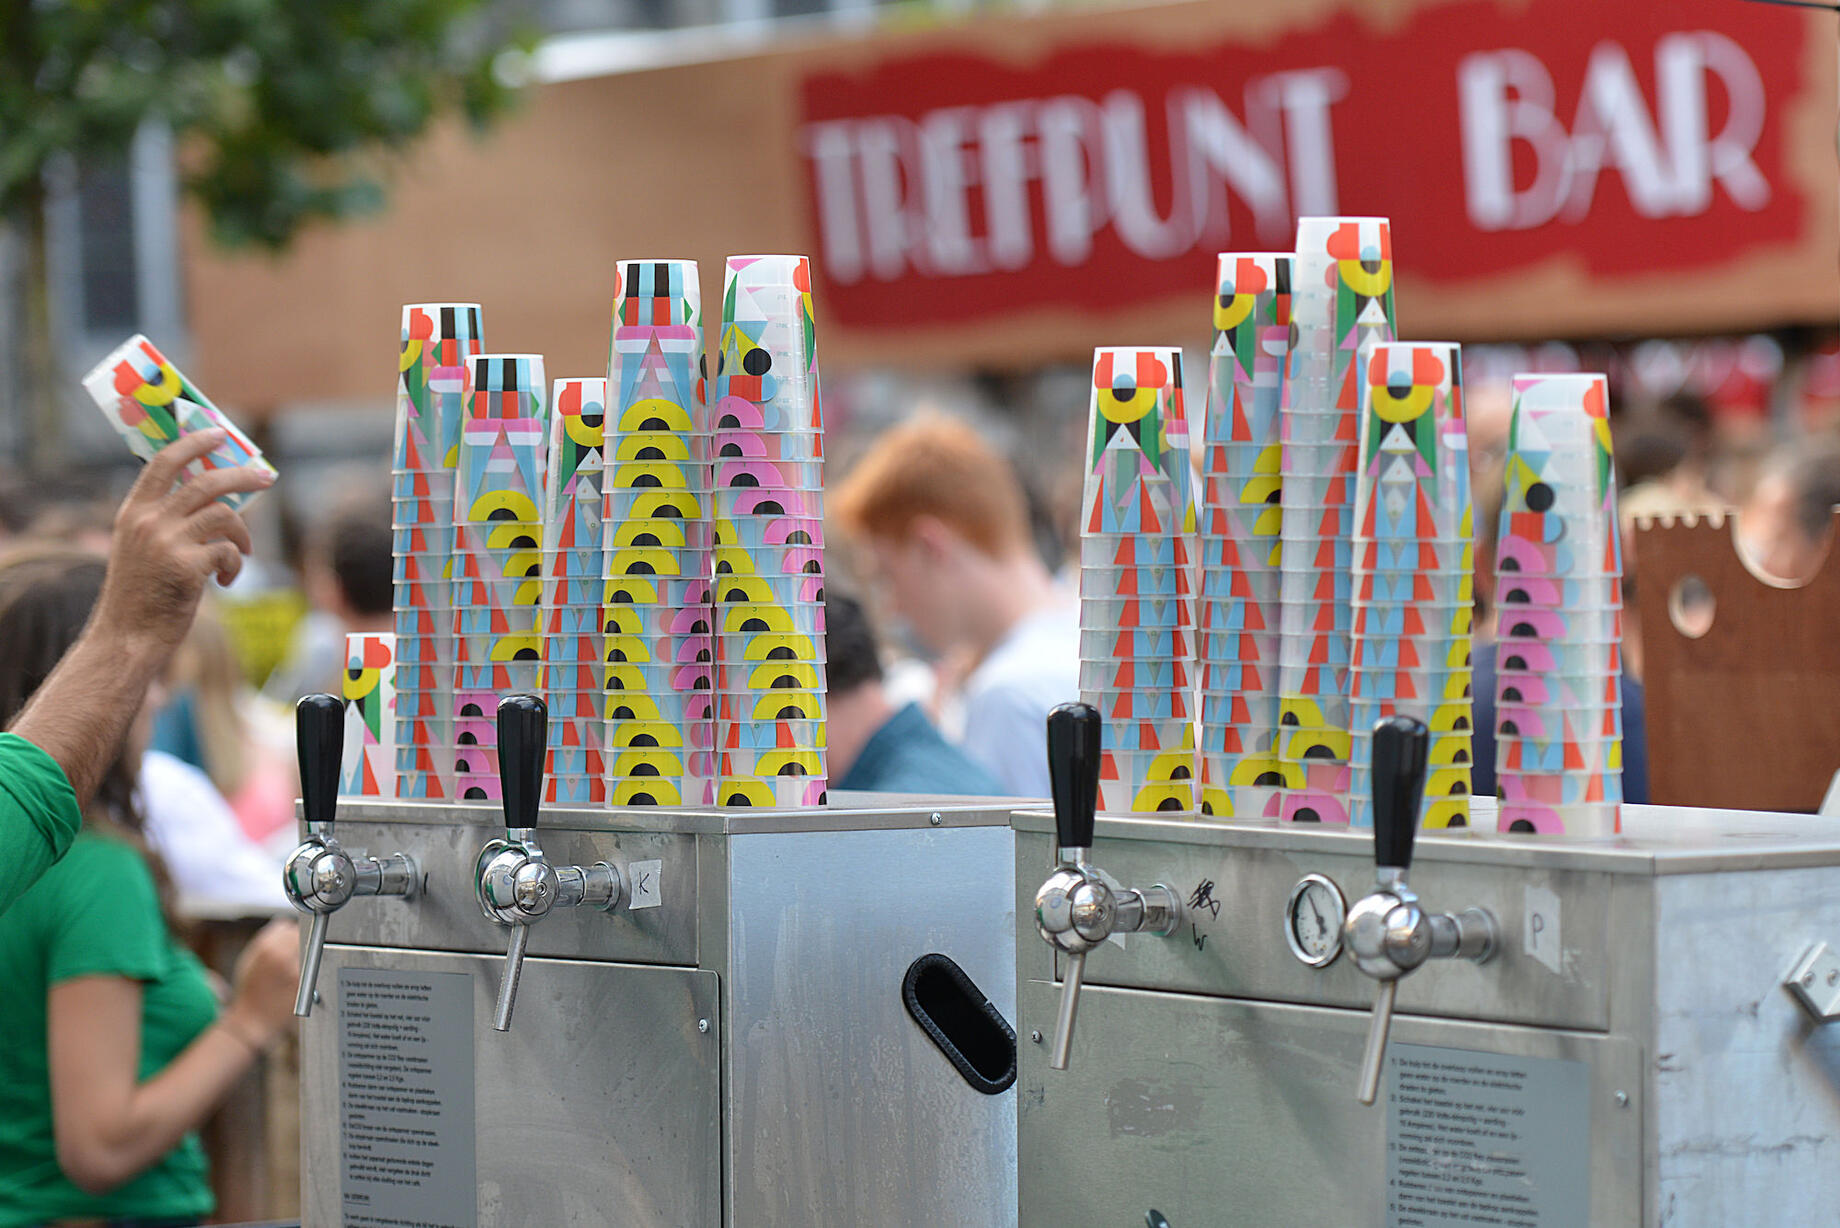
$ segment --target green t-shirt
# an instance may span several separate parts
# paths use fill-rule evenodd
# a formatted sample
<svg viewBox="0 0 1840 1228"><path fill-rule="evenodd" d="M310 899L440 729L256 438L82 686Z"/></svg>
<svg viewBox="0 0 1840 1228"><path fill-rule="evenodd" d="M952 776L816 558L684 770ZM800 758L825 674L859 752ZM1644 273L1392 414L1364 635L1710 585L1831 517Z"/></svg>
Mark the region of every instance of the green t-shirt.
<svg viewBox="0 0 1840 1228"><path fill-rule="evenodd" d="M134 847L88 829L79 835L66 855L0 918L0 1035L0 1172L0 1228L19 1228L65 1218L142 1218L204 1216L214 1209L205 1156L193 1134L148 1169L104 1196L87 1195L64 1176L56 1157L47 1052L47 989L58 982L89 975L115 975L142 982L143 994L139 1078L144 1082L169 1064L217 1015L217 1001L202 965L166 931L150 869Z"/></svg>
<svg viewBox="0 0 1840 1228"><path fill-rule="evenodd" d="M81 814L73 789L57 762L35 745L15 735L0 732L0 915L67 850L81 825Z"/></svg>

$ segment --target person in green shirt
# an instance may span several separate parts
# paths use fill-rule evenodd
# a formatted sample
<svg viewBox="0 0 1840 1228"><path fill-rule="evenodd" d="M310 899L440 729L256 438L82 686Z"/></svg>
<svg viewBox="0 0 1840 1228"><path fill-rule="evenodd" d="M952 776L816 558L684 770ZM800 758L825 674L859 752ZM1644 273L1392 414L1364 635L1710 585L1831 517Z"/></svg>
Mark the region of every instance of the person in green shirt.
<svg viewBox="0 0 1840 1228"><path fill-rule="evenodd" d="M196 1223L214 1209L206 1162L195 1132L229 1090L290 1022L298 974L298 928L292 918L272 923L250 944L238 966L230 1002L221 1012L206 970L167 929L156 866L145 850L134 788L147 721L134 719L145 693L131 705L131 730L97 774L82 827L64 858L47 869L0 917L0 1135L0 1228L31 1228L69 1220L161 1226ZM0 720L11 717L67 655L113 577L99 557L66 550L15 555L0 561Z"/></svg>
<svg viewBox="0 0 1840 1228"><path fill-rule="evenodd" d="M75 792L59 762L31 742L11 732L0 734L0 891L0 914L69 848L81 825L81 812Z"/></svg>
<svg viewBox="0 0 1840 1228"><path fill-rule="evenodd" d="M160 451L149 461L117 513L106 580L89 624L22 710L10 713L9 733L0 735L0 915L69 848L103 772L119 755L131 721L192 622L206 580L214 575L223 584L234 578L252 544L242 517L217 499L228 494L261 490L273 482L273 472L248 467L210 471L180 483L184 467L223 443L222 431L193 433Z"/></svg>

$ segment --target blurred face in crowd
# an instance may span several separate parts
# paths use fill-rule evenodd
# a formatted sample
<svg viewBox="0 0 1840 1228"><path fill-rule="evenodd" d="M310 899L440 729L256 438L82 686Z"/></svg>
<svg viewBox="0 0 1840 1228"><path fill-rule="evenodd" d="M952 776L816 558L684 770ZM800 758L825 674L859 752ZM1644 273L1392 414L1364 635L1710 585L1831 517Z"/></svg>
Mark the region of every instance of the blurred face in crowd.
<svg viewBox="0 0 1840 1228"><path fill-rule="evenodd" d="M1818 569L1827 546L1824 538L1811 538L1798 519L1799 499L1792 480L1782 472L1767 473L1760 481L1741 510L1737 527L1737 539L1743 556L1753 567L1771 578L1782 581L1801 581L1813 575Z"/></svg>
<svg viewBox="0 0 1840 1228"><path fill-rule="evenodd" d="M890 612L906 622L927 647L938 653L951 648L962 634L959 614L964 598L955 577L957 555L970 547L949 528L935 518L923 516L912 521L902 537L874 535L863 538L865 567L869 580Z"/></svg>

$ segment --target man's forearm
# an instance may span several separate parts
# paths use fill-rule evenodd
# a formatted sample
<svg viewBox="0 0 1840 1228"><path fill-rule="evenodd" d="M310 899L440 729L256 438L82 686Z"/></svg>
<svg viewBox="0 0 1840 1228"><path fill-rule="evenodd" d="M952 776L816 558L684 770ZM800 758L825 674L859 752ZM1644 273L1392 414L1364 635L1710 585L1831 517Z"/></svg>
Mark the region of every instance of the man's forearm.
<svg viewBox="0 0 1840 1228"><path fill-rule="evenodd" d="M87 806L106 770L120 753L130 726L146 698L148 687L167 659L168 650L138 637L115 635L92 622L10 726L11 732L35 744L59 764L77 796L79 806Z"/></svg>

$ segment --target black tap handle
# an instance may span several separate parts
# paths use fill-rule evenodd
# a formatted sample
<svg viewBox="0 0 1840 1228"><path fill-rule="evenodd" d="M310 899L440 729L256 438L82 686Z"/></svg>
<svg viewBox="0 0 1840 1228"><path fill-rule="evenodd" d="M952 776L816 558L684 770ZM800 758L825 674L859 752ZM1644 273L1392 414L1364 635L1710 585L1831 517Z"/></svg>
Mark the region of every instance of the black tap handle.
<svg viewBox="0 0 1840 1228"><path fill-rule="evenodd" d="M1373 814L1376 867L1406 870L1410 867L1419 810L1426 779L1429 735L1426 725L1413 717L1394 715L1375 724L1372 740L1372 766Z"/></svg>
<svg viewBox="0 0 1840 1228"><path fill-rule="evenodd" d="M335 817L342 760L345 706L342 700L330 694L309 694L298 701L296 710L298 766L303 810L308 824L331 823Z"/></svg>
<svg viewBox="0 0 1840 1228"><path fill-rule="evenodd" d="M1101 717L1098 709L1083 703L1064 703L1054 708L1047 717L1047 748L1059 846L1063 848L1091 848L1094 836L1101 756Z"/></svg>
<svg viewBox="0 0 1840 1228"><path fill-rule="evenodd" d="M547 706L541 698L526 694L513 694L501 699L497 707L498 751L503 805L507 828L534 828L537 824L547 742Z"/></svg>

